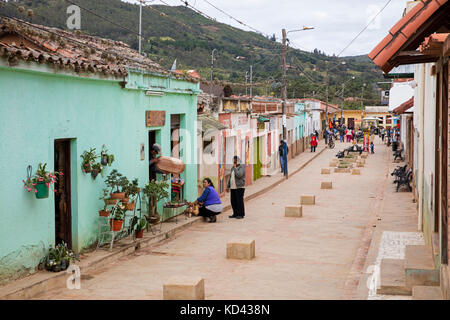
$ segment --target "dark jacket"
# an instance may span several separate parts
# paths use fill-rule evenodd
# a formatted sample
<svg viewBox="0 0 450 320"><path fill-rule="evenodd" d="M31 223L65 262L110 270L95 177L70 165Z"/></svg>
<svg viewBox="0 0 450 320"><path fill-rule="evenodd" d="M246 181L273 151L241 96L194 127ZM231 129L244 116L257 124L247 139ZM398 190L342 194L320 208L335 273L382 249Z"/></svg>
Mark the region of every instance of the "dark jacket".
<svg viewBox="0 0 450 320"><path fill-rule="evenodd" d="M227 186L228 190L230 187L230 185L231 175L234 170L235 174L235 179L236 187L239 188L245 188L245 169L244 165L240 164L240 165L236 167L232 167L228 181Z"/></svg>

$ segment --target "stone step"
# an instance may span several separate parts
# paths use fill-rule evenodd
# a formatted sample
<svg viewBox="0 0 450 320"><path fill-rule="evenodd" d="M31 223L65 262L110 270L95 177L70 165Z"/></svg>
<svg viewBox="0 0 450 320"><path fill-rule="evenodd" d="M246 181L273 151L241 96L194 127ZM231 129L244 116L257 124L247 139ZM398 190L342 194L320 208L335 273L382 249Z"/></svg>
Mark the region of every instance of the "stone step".
<svg viewBox="0 0 450 320"><path fill-rule="evenodd" d="M412 291L411 287L407 287L404 266L404 260L398 259L382 259L380 266L380 286L377 290L377 294L392 295L411 295Z"/></svg>
<svg viewBox="0 0 450 320"><path fill-rule="evenodd" d="M440 287L436 286L415 286L412 288L412 292L413 300L443 300L442 292Z"/></svg>
<svg viewBox="0 0 450 320"><path fill-rule="evenodd" d="M409 287L418 286L439 286L439 270L435 268L432 247L429 245L407 245L405 249L405 266L406 282Z"/></svg>

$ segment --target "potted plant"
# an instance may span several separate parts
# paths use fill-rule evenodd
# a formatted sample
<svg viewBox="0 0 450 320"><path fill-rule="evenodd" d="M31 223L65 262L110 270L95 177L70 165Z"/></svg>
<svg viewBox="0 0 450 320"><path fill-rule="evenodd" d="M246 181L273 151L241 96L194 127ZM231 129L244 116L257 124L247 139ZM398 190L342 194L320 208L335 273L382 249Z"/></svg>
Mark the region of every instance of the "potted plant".
<svg viewBox="0 0 450 320"><path fill-rule="evenodd" d="M63 176L63 173L56 171L52 172L46 170L47 162L43 166L41 162L34 176L31 176L31 166L28 167L29 175L26 181L24 179L23 181L25 189L29 192L34 192L37 199L41 199L48 198L49 194L49 187L55 183L57 179L57 175Z"/></svg>
<svg viewBox="0 0 450 320"><path fill-rule="evenodd" d="M112 231L116 232L121 230L124 221L125 215L126 210L124 206L118 205L115 210L114 215L110 220L110 226Z"/></svg>
<svg viewBox="0 0 450 320"><path fill-rule="evenodd" d="M66 270L69 266L71 261L79 260L75 255L72 250L69 250L66 243L62 242L53 248L50 246L48 254L46 258L45 267L48 271L58 272L64 270Z"/></svg>
<svg viewBox="0 0 450 320"><path fill-rule="evenodd" d="M124 191L120 192L119 187L123 186L125 182L123 178L127 179L125 178L127 177L123 177L121 173L120 173L115 169L111 171L111 172L108 176L105 181L106 185L113 191L111 194L111 198L116 199L121 199L125 197L125 193Z"/></svg>
<svg viewBox="0 0 450 320"><path fill-rule="evenodd" d="M94 180L95 180L97 176L101 171L102 173L103 167L100 163L94 163L92 166L92 168L91 175Z"/></svg>
<svg viewBox="0 0 450 320"><path fill-rule="evenodd" d="M114 155L112 154L108 154L108 150L107 150L105 145L102 146L101 157L101 164L104 166L108 165L110 167L114 160Z"/></svg>
<svg viewBox="0 0 450 320"><path fill-rule="evenodd" d="M107 210L107 205L115 205L117 200L115 199L108 199L109 194L109 190L107 189L103 189L103 196L98 199L103 200L104 200L104 206L103 210L99 210L99 215L101 216L105 216L105 217L109 216L110 212L110 210Z"/></svg>
<svg viewBox="0 0 450 320"><path fill-rule="evenodd" d="M132 199L130 200L132 201L126 204L126 209L130 211L134 210L135 204L134 200L135 202L136 195L140 192L140 188L138 186L138 179L136 178L130 183L128 185L126 189L126 198Z"/></svg>
<svg viewBox="0 0 450 320"><path fill-rule="evenodd" d="M169 196L167 189L170 185L165 181L158 181L152 180L144 187L143 192L147 197L148 201L147 203L148 213L150 221L155 221L159 220L159 216L157 212L157 202Z"/></svg>
<svg viewBox="0 0 450 320"><path fill-rule="evenodd" d="M80 157L82 158L82 162L81 167L83 172L88 173L90 173L92 170L92 166L95 162L95 159L99 157L100 156L96 155L95 148L92 148L88 151L84 151L82 155Z"/></svg>
<svg viewBox="0 0 450 320"><path fill-rule="evenodd" d="M140 218L136 226L135 233L136 238L142 238L143 236L144 228L145 230L148 226L148 223L146 219L143 217L141 218Z"/></svg>

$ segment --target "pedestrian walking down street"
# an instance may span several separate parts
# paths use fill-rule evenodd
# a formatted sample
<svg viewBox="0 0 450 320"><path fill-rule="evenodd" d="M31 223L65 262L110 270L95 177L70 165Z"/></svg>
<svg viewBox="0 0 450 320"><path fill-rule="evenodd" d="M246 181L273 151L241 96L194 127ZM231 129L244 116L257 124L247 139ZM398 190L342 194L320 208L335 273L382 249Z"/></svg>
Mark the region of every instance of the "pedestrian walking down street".
<svg viewBox="0 0 450 320"><path fill-rule="evenodd" d="M370 147L371 152L373 155L374 151L374 144L375 143L371 142Z"/></svg>
<svg viewBox="0 0 450 320"><path fill-rule="evenodd" d="M278 149L279 153L280 163L281 171L283 174L284 170L284 165L283 148L283 141L280 141L280 144Z"/></svg>
<svg viewBox="0 0 450 320"><path fill-rule="evenodd" d="M351 142L352 138L352 131L351 129L347 129L346 131L347 143Z"/></svg>
<svg viewBox="0 0 450 320"><path fill-rule="evenodd" d="M319 134L317 130L314 130L314 134L315 134L317 141L319 138Z"/></svg>
<svg viewBox="0 0 450 320"><path fill-rule="evenodd" d="M317 144L317 140L315 135L312 135L310 143L311 147L311 152L315 152L316 150Z"/></svg>
<svg viewBox="0 0 450 320"><path fill-rule="evenodd" d="M340 142L344 142L345 128L346 127L342 126L339 128Z"/></svg>
<svg viewBox="0 0 450 320"><path fill-rule="evenodd" d="M208 217L211 224L212 223L216 222L216 215L223 211L223 207L220 198L214 187L214 186L210 178L205 178L203 181L204 190L202 194L193 204L203 204L199 209L199 215L203 217L205 221Z"/></svg>
<svg viewBox="0 0 450 320"><path fill-rule="evenodd" d="M328 136L329 132L328 134L328 129L325 128L323 135L325 140L325 144L329 143L328 142Z"/></svg>
<svg viewBox="0 0 450 320"><path fill-rule="evenodd" d="M228 181L226 191L229 192L231 188L231 204L233 211L233 215L229 216L229 218L233 218L240 219L244 218L245 214L244 200L245 184L245 167L241 164L238 156L234 156L233 161L233 168L232 166L230 177Z"/></svg>
<svg viewBox="0 0 450 320"><path fill-rule="evenodd" d="M281 144L282 148L283 166L283 174L287 179L288 175L288 163L287 156L289 152L289 149L285 140L283 140Z"/></svg>

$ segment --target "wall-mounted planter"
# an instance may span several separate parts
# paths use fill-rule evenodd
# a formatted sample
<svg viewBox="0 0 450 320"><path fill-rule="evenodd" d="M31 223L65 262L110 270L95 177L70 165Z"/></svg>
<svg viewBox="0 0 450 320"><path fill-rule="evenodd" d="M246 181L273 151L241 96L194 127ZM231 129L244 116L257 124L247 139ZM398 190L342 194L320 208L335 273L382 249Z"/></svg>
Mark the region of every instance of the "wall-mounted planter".
<svg viewBox="0 0 450 320"><path fill-rule="evenodd" d="M91 173L92 179L93 177L94 181L99 173L99 170L97 169L92 169Z"/></svg>
<svg viewBox="0 0 450 320"><path fill-rule="evenodd" d="M92 167L91 166L89 163L87 163L83 165L84 169L86 173L90 173L92 171Z"/></svg>
<svg viewBox="0 0 450 320"><path fill-rule="evenodd" d="M135 202L130 202L132 203L128 203L125 205L126 209L126 210L131 211L133 211L135 207Z"/></svg>
<svg viewBox="0 0 450 320"><path fill-rule="evenodd" d="M37 193L36 191L35 195L37 199L41 199L48 198L49 196L49 188L46 184L45 182L37 182L36 186L35 186Z"/></svg>
<svg viewBox="0 0 450 320"><path fill-rule="evenodd" d="M117 201L117 199L104 199L105 204L108 205L115 205Z"/></svg>
<svg viewBox="0 0 450 320"><path fill-rule="evenodd" d="M144 230L143 229L141 230L138 232L139 231L135 231L136 238L143 238L143 234Z"/></svg>
<svg viewBox="0 0 450 320"><path fill-rule="evenodd" d="M109 216L110 212L109 210L100 210L99 213L100 216L107 217Z"/></svg>

